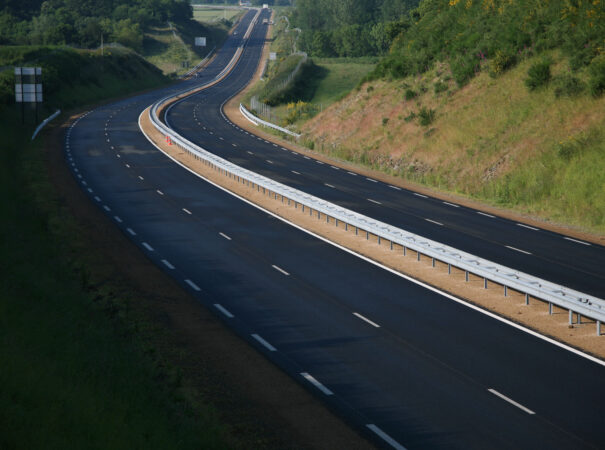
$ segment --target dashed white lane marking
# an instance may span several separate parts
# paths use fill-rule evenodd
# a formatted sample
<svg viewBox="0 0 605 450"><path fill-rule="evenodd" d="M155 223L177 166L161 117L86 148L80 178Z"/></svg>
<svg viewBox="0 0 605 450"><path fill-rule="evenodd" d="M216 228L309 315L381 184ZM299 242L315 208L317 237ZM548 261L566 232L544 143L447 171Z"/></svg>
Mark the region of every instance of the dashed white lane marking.
<svg viewBox="0 0 605 450"><path fill-rule="evenodd" d="M198 286L192 281L188 279L183 280L193 289L196 291L201 291L201 288Z"/></svg>
<svg viewBox="0 0 605 450"><path fill-rule="evenodd" d="M165 194L160 190L156 190L156 191L158 194L163 196Z"/></svg>
<svg viewBox="0 0 605 450"><path fill-rule="evenodd" d="M252 337L260 343L266 348L270 351L276 351L276 348L260 336L259 335L254 333L255 334L251 334Z"/></svg>
<svg viewBox="0 0 605 450"><path fill-rule="evenodd" d="M100 202L101 200L99 196L96 196L94 197L95 201Z"/></svg>
<svg viewBox="0 0 605 450"><path fill-rule="evenodd" d="M491 218L495 218L496 217L490 214L485 213L478 211L477 210L477 214Z"/></svg>
<svg viewBox="0 0 605 450"><path fill-rule="evenodd" d="M371 320L356 312L354 312L353 315L375 327L378 328L381 326Z"/></svg>
<svg viewBox="0 0 605 450"><path fill-rule="evenodd" d="M324 185L331 188L336 188L332 185L327 183L324 183Z"/></svg>
<svg viewBox="0 0 605 450"><path fill-rule="evenodd" d="M357 174L349 171L347 171L347 173L353 176L357 176Z"/></svg>
<svg viewBox="0 0 605 450"><path fill-rule="evenodd" d="M406 448L400 444L374 424L366 424L367 429L368 428L376 434L387 443L391 446L397 450L406 450Z"/></svg>
<svg viewBox="0 0 605 450"><path fill-rule="evenodd" d="M142 181L145 179L143 177L139 175L138 178Z"/></svg>
<svg viewBox="0 0 605 450"><path fill-rule="evenodd" d="M233 318L234 316L234 315L221 305L217 303L218 304L214 304L215 308L216 308L227 317L229 318Z"/></svg>
<svg viewBox="0 0 605 450"><path fill-rule="evenodd" d="M268 144L270 143L270 142L266 140L263 141Z"/></svg>
<svg viewBox="0 0 605 450"><path fill-rule="evenodd" d="M379 181L366 177L366 180L376 183Z"/></svg>
<svg viewBox="0 0 605 450"><path fill-rule="evenodd" d="M133 236L136 236L136 232L130 228L127 228L127 232Z"/></svg>
<svg viewBox="0 0 605 450"><path fill-rule="evenodd" d="M214 133L211 131L209 131L209 134L213 135Z"/></svg>
<svg viewBox="0 0 605 450"><path fill-rule="evenodd" d="M290 274L281 268L275 265L272 265L272 269L273 268L278 271L287 276L291 275Z"/></svg>
<svg viewBox="0 0 605 450"><path fill-rule="evenodd" d="M577 243L588 246L592 246L591 245L590 243L579 240L574 239L572 238L566 237L563 239Z"/></svg>
<svg viewBox="0 0 605 450"><path fill-rule="evenodd" d="M455 204L444 201L443 200L443 204L447 204L446 205L458 208L461 206Z"/></svg>
<svg viewBox="0 0 605 450"><path fill-rule="evenodd" d="M414 193L414 195L424 198L428 198L428 196L418 193Z"/></svg>
<svg viewBox="0 0 605 450"><path fill-rule="evenodd" d="M295 174L300 175L300 173L296 171L292 170L290 171Z"/></svg>
<svg viewBox="0 0 605 450"><path fill-rule="evenodd" d="M190 215L192 214L192 212L185 208L182 208L183 211Z"/></svg>
<svg viewBox="0 0 605 450"><path fill-rule="evenodd" d="M224 138L223 137L219 137L220 140L224 140Z"/></svg>
<svg viewBox="0 0 605 450"><path fill-rule="evenodd" d="M270 160L266 160L266 162L270 164L275 164Z"/></svg>
<svg viewBox="0 0 605 450"><path fill-rule="evenodd" d="M89 193L93 193L93 189L89 188L87 189Z"/></svg>
<svg viewBox="0 0 605 450"><path fill-rule="evenodd" d="M142 245L149 251L154 251L153 247L151 247L148 243L144 242L142 242Z"/></svg>
<svg viewBox="0 0 605 450"><path fill-rule="evenodd" d="M340 170L340 168L332 165L329 166L335 170Z"/></svg>
<svg viewBox="0 0 605 450"><path fill-rule="evenodd" d="M115 217L114 215L114 221L115 219L118 223L122 223L123 221L120 217L116 215Z"/></svg>
<svg viewBox="0 0 605 450"><path fill-rule="evenodd" d="M130 165L126 163L125 166L125 167L130 168Z"/></svg>
<svg viewBox="0 0 605 450"><path fill-rule="evenodd" d="M219 232L219 235L226 239L230 241L232 240L232 238L225 234L221 232Z"/></svg>
<svg viewBox="0 0 605 450"><path fill-rule="evenodd" d="M233 148L234 147L236 147L238 146L234 143L232 143Z"/></svg>
<svg viewBox="0 0 605 450"><path fill-rule="evenodd" d="M443 226L443 223L438 222L427 218L425 218L426 221L442 226Z"/></svg>
<svg viewBox="0 0 605 450"><path fill-rule="evenodd" d="M530 255L533 253L526 251L510 246L506 245L505 247L510 249L524 254Z"/></svg>
<svg viewBox="0 0 605 450"><path fill-rule="evenodd" d="M535 412L517 402L506 396L497 391L497 390L490 388L488 391L504 400L520 409L529 414L532 415L536 414Z"/></svg>
<svg viewBox="0 0 605 450"><path fill-rule="evenodd" d="M396 190L401 191L401 188L391 185L388 185L389 187Z"/></svg>
<svg viewBox="0 0 605 450"><path fill-rule="evenodd" d="M333 395L333 392L318 381L311 375L307 372L303 372L299 374L312 384L326 395L331 396L329 395Z"/></svg>
<svg viewBox="0 0 605 450"><path fill-rule="evenodd" d="M250 151L247 151L248 154L253 155L254 153Z"/></svg>
<svg viewBox="0 0 605 450"><path fill-rule="evenodd" d="M117 159L118 158L121 158L121 155L120 154L116 154Z"/></svg>
<svg viewBox="0 0 605 450"><path fill-rule="evenodd" d="M380 205L382 204L381 202L371 199L368 198L367 200L373 203Z"/></svg>
<svg viewBox="0 0 605 450"><path fill-rule="evenodd" d="M284 147L281 147L282 150L287 151L288 151L288 149Z"/></svg>
<svg viewBox="0 0 605 450"><path fill-rule="evenodd" d="M323 165L324 163L320 161L316 160L315 162L318 164Z"/></svg>
<svg viewBox="0 0 605 450"><path fill-rule="evenodd" d="M531 226L520 223L516 223L516 225L521 227L529 229L535 231L539 231L539 229Z"/></svg>
<svg viewBox="0 0 605 450"><path fill-rule="evenodd" d="M82 175L81 174L77 174L77 177L80 179L82 179Z"/></svg>
<svg viewBox="0 0 605 450"><path fill-rule="evenodd" d="M278 147L278 145L274 143L275 144L271 144L275 147Z"/></svg>
<svg viewBox="0 0 605 450"><path fill-rule="evenodd" d="M170 262L165 259L162 259L161 261L168 269L172 270L176 269L175 268Z"/></svg>
<svg viewBox="0 0 605 450"><path fill-rule="evenodd" d="M86 181L82 180L82 184L85 186L87 186L88 183Z"/></svg>

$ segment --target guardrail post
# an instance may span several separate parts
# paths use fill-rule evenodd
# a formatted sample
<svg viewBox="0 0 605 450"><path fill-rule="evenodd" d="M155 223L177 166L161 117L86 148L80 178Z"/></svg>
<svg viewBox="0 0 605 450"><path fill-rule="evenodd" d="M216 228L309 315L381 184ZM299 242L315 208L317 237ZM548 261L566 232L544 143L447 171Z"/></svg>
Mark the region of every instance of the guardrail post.
<svg viewBox="0 0 605 450"><path fill-rule="evenodd" d="M581 324L581 313L577 313L577 323L580 324Z"/></svg>
<svg viewBox="0 0 605 450"><path fill-rule="evenodd" d="M392 252L393 248L393 243L394 242L390 241L390 249Z"/></svg>
<svg viewBox="0 0 605 450"><path fill-rule="evenodd" d="M601 322L602 321L598 320L596 322L596 330L597 336L600 336L601 334Z"/></svg>
<svg viewBox="0 0 605 450"><path fill-rule="evenodd" d="M366 240L369 240L369 233L370 232L366 231Z"/></svg>
<svg viewBox="0 0 605 450"><path fill-rule="evenodd" d="M525 296L525 305L529 305L529 294L526 293Z"/></svg>
<svg viewBox="0 0 605 450"><path fill-rule="evenodd" d="M488 282L487 278L484 278L484 289L488 289Z"/></svg>
<svg viewBox="0 0 605 450"><path fill-rule="evenodd" d="M338 219L335 219L335 226L338 227Z"/></svg>
<svg viewBox="0 0 605 450"><path fill-rule="evenodd" d="M358 235L358 227L355 227L355 234Z"/></svg>
<svg viewBox="0 0 605 450"><path fill-rule="evenodd" d="M330 216L326 215L326 223L329 223L329 217Z"/></svg>
<svg viewBox="0 0 605 450"><path fill-rule="evenodd" d="M569 313L569 325L573 325L573 312L570 308Z"/></svg>
<svg viewBox="0 0 605 450"><path fill-rule="evenodd" d="M348 231L348 224L349 223L345 222L345 231Z"/></svg>
<svg viewBox="0 0 605 450"><path fill-rule="evenodd" d="M507 297L507 287L508 286L504 285L504 296Z"/></svg>
<svg viewBox="0 0 605 450"><path fill-rule="evenodd" d="M451 273L451 265L452 264L448 263L448 275L452 274Z"/></svg>
<svg viewBox="0 0 605 450"><path fill-rule="evenodd" d="M468 282L469 280L469 272L467 271L465 271L465 281Z"/></svg>
<svg viewBox="0 0 605 450"><path fill-rule="evenodd" d="M381 244L381 240L380 236L377 235L377 240L379 246Z"/></svg>
<svg viewBox="0 0 605 450"><path fill-rule="evenodd" d="M407 253L407 249L404 245L403 247L403 254L405 257Z"/></svg>
<svg viewBox="0 0 605 450"><path fill-rule="evenodd" d="M553 305L550 301L549 303L549 315L552 315L553 313Z"/></svg>
<svg viewBox="0 0 605 450"><path fill-rule="evenodd" d="M419 251L417 251L417 261L420 261L421 259L421 255Z"/></svg>
<svg viewBox="0 0 605 450"><path fill-rule="evenodd" d="M435 258L432 258L432 267L435 267Z"/></svg>
<svg viewBox="0 0 605 450"><path fill-rule="evenodd" d="M302 208L302 212L304 212L305 205L303 204L301 204Z"/></svg>

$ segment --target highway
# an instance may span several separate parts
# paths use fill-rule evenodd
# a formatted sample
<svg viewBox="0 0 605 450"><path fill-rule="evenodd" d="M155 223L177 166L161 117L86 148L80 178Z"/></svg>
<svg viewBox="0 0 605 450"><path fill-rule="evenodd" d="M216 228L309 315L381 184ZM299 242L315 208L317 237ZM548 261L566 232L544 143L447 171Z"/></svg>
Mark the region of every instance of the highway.
<svg viewBox="0 0 605 450"><path fill-rule="evenodd" d="M140 133L137 122L141 111L158 98L214 77L231 57L252 15L248 12L234 34L200 78L97 108L72 125L65 138L65 159L83 190L143 253L176 280L205 307L215 312L229 327L379 446L386 448L599 448L605 441L605 366L488 316L350 254L276 218L240 200L182 168L160 152ZM214 109L216 129L196 125L195 134L199 140L216 135L218 141L204 141L204 147L244 164L258 164L259 157L249 159L246 152L266 148L283 167L291 160L327 168L254 139L258 147L249 147L250 137L227 124L219 130L218 109ZM260 18L239 64L225 82L193 99L201 115L223 89L223 100L234 93L231 84L248 77L258 62L265 31ZM172 109L170 123L180 124L179 115L193 116L184 102ZM390 188L369 181L368 195L386 194ZM308 171L303 186L310 186L317 175ZM582 252L594 252L596 247L577 244ZM345 204L350 207L360 202L351 194ZM290 182L292 178L278 175L277 180ZM321 186L316 186L315 196L325 192ZM452 207L451 218L463 209ZM341 171L329 168L336 178Z"/></svg>
<svg viewBox="0 0 605 450"><path fill-rule="evenodd" d="M188 98L170 109L166 120L178 133L205 149L245 168L339 205L425 237L512 268L605 299L605 247L575 239L553 232L498 217L453 203L429 197L372 179L358 173L309 158L304 155L284 149L249 133L228 121L221 112L224 102L247 84L256 67L257 56L245 60L237 72L220 85Z"/></svg>

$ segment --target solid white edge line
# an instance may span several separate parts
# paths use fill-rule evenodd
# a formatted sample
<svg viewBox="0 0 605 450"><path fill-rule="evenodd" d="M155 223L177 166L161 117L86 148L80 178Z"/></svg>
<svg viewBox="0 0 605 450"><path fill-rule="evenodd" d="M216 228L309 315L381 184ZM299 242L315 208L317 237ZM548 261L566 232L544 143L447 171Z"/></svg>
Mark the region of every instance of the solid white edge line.
<svg viewBox="0 0 605 450"><path fill-rule="evenodd" d="M148 243L144 242L142 242L142 245L149 251L154 251L153 247L151 247Z"/></svg>
<svg viewBox="0 0 605 450"><path fill-rule="evenodd" d="M185 208L182 208L183 211L190 215L192 215L192 212Z"/></svg>
<svg viewBox="0 0 605 450"><path fill-rule="evenodd" d="M378 183L378 181L370 178L366 177L366 180L376 183Z"/></svg>
<svg viewBox="0 0 605 450"><path fill-rule="evenodd" d="M111 209L109 206L105 205L104 204L103 209L104 209L108 212L112 210Z"/></svg>
<svg viewBox="0 0 605 450"><path fill-rule="evenodd" d="M114 219L119 223L122 223L123 222L121 218L120 217L116 215L115 217L114 215Z"/></svg>
<svg viewBox="0 0 605 450"><path fill-rule="evenodd" d="M531 226L520 223L516 223L516 225L521 227L529 229L535 231L539 231L539 229Z"/></svg>
<svg viewBox="0 0 605 450"><path fill-rule="evenodd" d="M232 238L225 234L221 232L219 232L219 235L226 239L230 241L232 240Z"/></svg>
<svg viewBox="0 0 605 450"><path fill-rule="evenodd" d="M314 161L318 164L323 165L324 163L318 160Z"/></svg>
<svg viewBox="0 0 605 450"><path fill-rule="evenodd" d="M522 250L511 246L506 245L505 247L518 252L529 255L532 255L532 253L527 251Z"/></svg>
<svg viewBox="0 0 605 450"><path fill-rule="evenodd" d="M353 312L353 315L364 321L377 328L381 328L379 327L381 326L371 320L356 312Z"/></svg>
<svg viewBox="0 0 605 450"><path fill-rule="evenodd" d="M192 288L196 291L201 291L201 287L200 289L194 282L189 279L185 279L184 282L186 283Z"/></svg>
<svg viewBox="0 0 605 450"><path fill-rule="evenodd" d="M414 195L424 198L428 198L428 196L418 193L415 192Z"/></svg>
<svg viewBox="0 0 605 450"><path fill-rule="evenodd" d="M477 214L491 218L495 218L495 216L479 211L477 211Z"/></svg>
<svg viewBox="0 0 605 450"><path fill-rule="evenodd" d="M270 351L276 351L277 349L259 335L255 333L251 334L251 336L260 343L266 348Z"/></svg>
<svg viewBox="0 0 605 450"><path fill-rule="evenodd" d="M448 201L443 201L443 204L454 207L458 208L461 206L452 203L446 202Z"/></svg>
<svg viewBox="0 0 605 450"><path fill-rule="evenodd" d="M588 246L592 246L591 245L590 243L575 239L568 237L564 237L564 239L570 241L584 245Z"/></svg>
<svg viewBox="0 0 605 450"><path fill-rule="evenodd" d="M217 303L218 304L214 304L215 308L217 309L227 317L229 318L233 318L234 316L234 315L221 305Z"/></svg>
<svg viewBox="0 0 605 450"><path fill-rule="evenodd" d="M278 271L287 276L291 275L286 271L279 267L275 265L272 265L272 269L273 268Z"/></svg>
<svg viewBox="0 0 605 450"><path fill-rule="evenodd" d="M349 171L347 171L347 173L353 176L357 176L357 174Z"/></svg>
<svg viewBox="0 0 605 450"><path fill-rule="evenodd" d="M318 381L311 375L309 373L305 372L301 372L300 375L326 395L331 396L329 395L333 395L333 392Z"/></svg>
<svg viewBox="0 0 605 450"><path fill-rule="evenodd" d="M397 450L408 450L392 438L378 427L374 424L366 424L366 427L372 431L387 443Z"/></svg>
<svg viewBox="0 0 605 450"><path fill-rule="evenodd" d="M162 259L161 261L165 266L171 270L174 270L175 268L170 262L165 259Z"/></svg>
<svg viewBox="0 0 605 450"><path fill-rule="evenodd" d="M340 249L382 269L433 292L473 310L533 336L565 350L575 354L605 367L605 361L569 346L516 323L510 320L506 319L452 295L397 271L373 260L304 228L234 193L199 174L183 164L165 152L143 133L150 143L169 158L189 172L230 195L297 229L333 246ZM140 118L146 109L139 115L139 127L140 125ZM413 194L425 197L421 194L415 193Z"/></svg>
<svg viewBox="0 0 605 450"><path fill-rule="evenodd" d="M489 387L488 391L509 403L513 405L527 413L531 415L535 415L536 413L528 408L515 401L494 389L490 388Z"/></svg>
<svg viewBox="0 0 605 450"><path fill-rule="evenodd" d="M300 173L296 171L292 170L290 171L295 174L300 175Z"/></svg>
<svg viewBox="0 0 605 450"><path fill-rule="evenodd" d="M331 188L335 188L336 187L332 185L327 183L324 183L324 185Z"/></svg>
<svg viewBox="0 0 605 450"><path fill-rule="evenodd" d="M398 190L399 190L400 192L401 188L391 185L389 185L387 186L393 189Z"/></svg>

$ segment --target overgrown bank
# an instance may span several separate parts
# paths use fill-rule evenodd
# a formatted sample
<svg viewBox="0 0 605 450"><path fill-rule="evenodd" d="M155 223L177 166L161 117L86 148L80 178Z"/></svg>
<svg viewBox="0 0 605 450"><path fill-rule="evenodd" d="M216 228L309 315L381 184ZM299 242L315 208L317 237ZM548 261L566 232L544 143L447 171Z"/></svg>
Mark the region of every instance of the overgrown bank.
<svg viewBox="0 0 605 450"><path fill-rule="evenodd" d="M605 231L605 98L591 95L589 85L591 77L590 68L578 69L570 76L566 58L556 51L544 55L526 58L515 67L496 78L480 72L462 89L457 85L448 64L440 63L425 73L396 80L383 80L366 83L342 101L308 123L304 128L308 144L320 151L432 187L465 195L502 207L511 208L547 219L601 233ZM543 63L548 58L549 79L537 89L527 89L524 82L532 78L531 69Z"/></svg>

